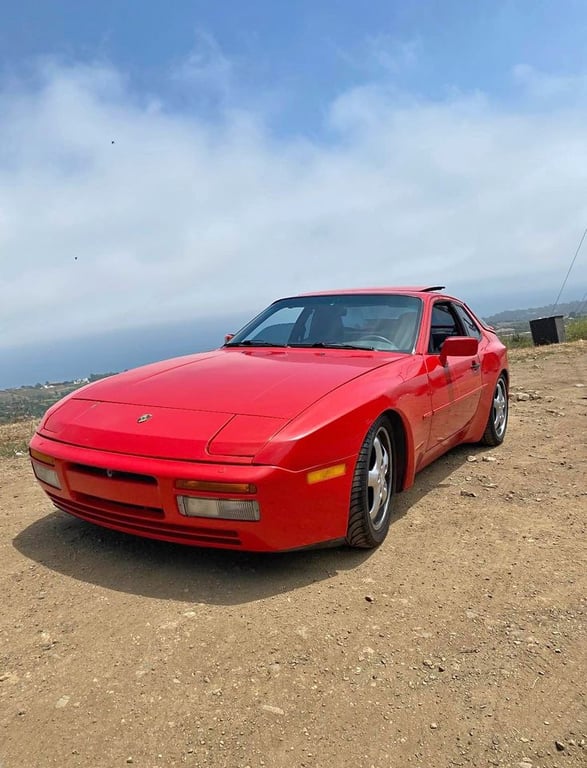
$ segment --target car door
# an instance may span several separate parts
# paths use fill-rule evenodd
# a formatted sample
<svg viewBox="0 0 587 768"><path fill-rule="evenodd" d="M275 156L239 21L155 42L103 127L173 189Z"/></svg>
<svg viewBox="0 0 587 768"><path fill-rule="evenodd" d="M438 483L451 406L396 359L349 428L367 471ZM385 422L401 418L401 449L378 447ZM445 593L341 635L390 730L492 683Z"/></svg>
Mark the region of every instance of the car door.
<svg viewBox="0 0 587 768"><path fill-rule="evenodd" d="M426 366L430 388L432 413L428 448L429 452L445 443L453 441L457 435L465 430L474 416L478 407L482 390L482 378L479 354L465 357L449 357L443 362L440 354L443 342L448 336L475 336L474 329L467 326L462 315L464 309L455 303L443 299L433 303L430 321Z"/></svg>

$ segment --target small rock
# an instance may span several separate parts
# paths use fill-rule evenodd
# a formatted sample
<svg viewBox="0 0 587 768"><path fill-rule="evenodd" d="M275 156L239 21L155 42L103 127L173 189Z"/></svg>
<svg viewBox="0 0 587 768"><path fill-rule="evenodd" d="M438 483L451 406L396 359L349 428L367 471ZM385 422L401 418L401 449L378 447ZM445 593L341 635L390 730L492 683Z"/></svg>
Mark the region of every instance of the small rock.
<svg viewBox="0 0 587 768"><path fill-rule="evenodd" d="M477 461L477 457L473 455L469 455L468 457L467 455L467 462L471 462L472 463Z"/></svg>
<svg viewBox="0 0 587 768"><path fill-rule="evenodd" d="M126 763L128 764L132 764L134 762L133 757L129 756L128 758L127 756Z"/></svg>
<svg viewBox="0 0 587 768"><path fill-rule="evenodd" d="M516 401L520 402L521 401L529 401L530 399L530 394L525 392L519 392L517 393L516 394Z"/></svg>
<svg viewBox="0 0 587 768"><path fill-rule="evenodd" d="M274 714L279 715L283 715L285 714L284 710L278 707L266 704L263 704L261 708L265 711Z"/></svg>
<svg viewBox="0 0 587 768"><path fill-rule="evenodd" d="M483 456L482 459L482 461L487 462L495 462L496 460L496 458L492 456Z"/></svg>
<svg viewBox="0 0 587 768"><path fill-rule="evenodd" d="M578 388L581 388L585 387L585 384L581 383L576 383L574 386Z"/></svg>
<svg viewBox="0 0 587 768"><path fill-rule="evenodd" d="M370 603L373 603L374 601L374 597L370 595L366 595L365 598L366 601Z"/></svg>
<svg viewBox="0 0 587 768"><path fill-rule="evenodd" d="M56 703L54 708L62 708L66 707L70 700L70 696L69 695L65 695L61 697L60 697Z"/></svg>
<svg viewBox="0 0 587 768"><path fill-rule="evenodd" d="M430 722L430 729L434 730L438 729L438 726L436 722L432 722L431 724Z"/></svg>
<svg viewBox="0 0 587 768"><path fill-rule="evenodd" d="M558 752L559 751L564 751L566 748L564 743L558 740L555 741L555 746Z"/></svg>
<svg viewBox="0 0 587 768"><path fill-rule="evenodd" d="M460 493L461 496L466 497L476 498L477 494L476 493L471 491L461 490Z"/></svg>

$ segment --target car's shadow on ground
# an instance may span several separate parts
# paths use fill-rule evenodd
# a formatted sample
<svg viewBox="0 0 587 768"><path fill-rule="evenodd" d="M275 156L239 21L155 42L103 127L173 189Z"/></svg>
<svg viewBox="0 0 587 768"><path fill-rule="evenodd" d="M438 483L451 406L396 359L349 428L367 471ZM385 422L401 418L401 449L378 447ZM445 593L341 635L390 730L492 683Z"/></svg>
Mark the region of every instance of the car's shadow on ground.
<svg viewBox="0 0 587 768"><path fill-rule="evenodd" d="M52 512L20 532L14 539L14 546L24 556L54 571L78 580L118 591L155 598L197 603L224 605L240 604L291 591L312 583L335 578L339 572L357 568L372 555L372 551L341 547L270 554L262 554L197 548L144 539L93 526L61 512ZM447 477L466 461L467 455L480 450L470 446L456 449L419 474L414 487L395 498L395 508L388 540L394 536L394 523L431 490L443 484Z"/></svg>

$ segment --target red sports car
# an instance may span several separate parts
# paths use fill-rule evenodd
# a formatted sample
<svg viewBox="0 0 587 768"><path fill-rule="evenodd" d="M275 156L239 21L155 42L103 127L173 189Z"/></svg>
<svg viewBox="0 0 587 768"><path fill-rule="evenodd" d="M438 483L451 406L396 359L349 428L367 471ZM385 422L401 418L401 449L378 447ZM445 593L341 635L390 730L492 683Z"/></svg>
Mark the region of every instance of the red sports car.
<svg viewBox="0 0 587 768"><path fill-rule="evenodd" d="M508 416L508 370L506 350L497 337L464 303L442 293L440 286L354 290L296 296L276 301L217 349L146 366L82 387L48 410L30 444L33 473L57 508L98 525L151 538L194 545L263 551L300 548L327 542L341 542L365 548L379 546L388 532L394 494L413 485L416 472L461 442L498 446L504 439Z"/></svg>

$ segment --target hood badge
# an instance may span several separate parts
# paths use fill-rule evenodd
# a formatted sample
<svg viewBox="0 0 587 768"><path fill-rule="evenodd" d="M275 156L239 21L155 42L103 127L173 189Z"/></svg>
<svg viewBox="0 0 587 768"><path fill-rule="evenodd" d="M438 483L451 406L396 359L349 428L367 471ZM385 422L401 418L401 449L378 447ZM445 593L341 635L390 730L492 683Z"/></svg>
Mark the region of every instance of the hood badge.
<svg viewBox="0 0 587 768"><path fill-rule="evenodd" d="M152 414L146 413L142 415L137 419L137 423L141 424L151 419L152 418Z"/></svg>

